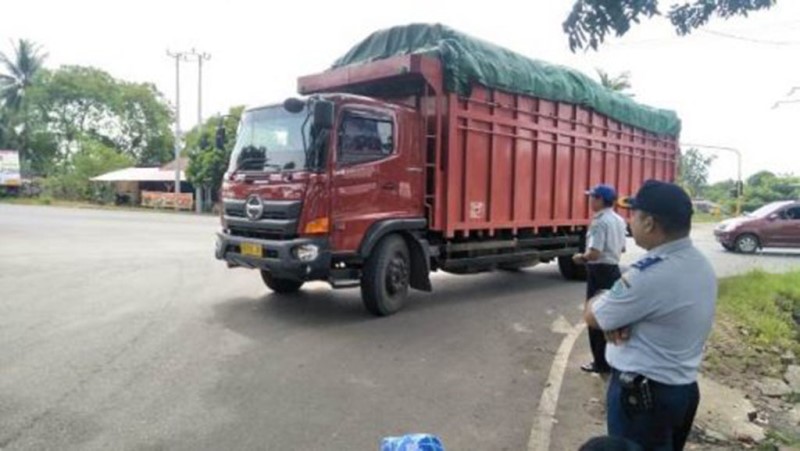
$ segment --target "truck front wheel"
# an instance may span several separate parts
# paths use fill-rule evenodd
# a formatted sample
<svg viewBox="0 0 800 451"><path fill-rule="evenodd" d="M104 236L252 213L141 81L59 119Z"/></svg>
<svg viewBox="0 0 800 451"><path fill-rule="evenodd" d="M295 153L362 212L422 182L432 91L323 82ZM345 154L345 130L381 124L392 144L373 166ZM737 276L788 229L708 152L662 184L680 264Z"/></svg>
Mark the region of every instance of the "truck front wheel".
<svg viewBox="0 0 800 451"><path fill-rule="evenodd" d="M284 294L294 293L300 290L304 283L301 281L297 281L289 279L277 278L273 276L270 272L261 269L261 276L266 286L275 293Z"/></svg>
<svg viewBox="0 0 800 451"><path fill-rule="evenodd" d="M391 235L382 239L376 247L373 253L367 260L362 275L361 288L362 298L365 308L371 313L377 316L385 316L393 314L402 308L408 293L411 268L408 248L403 238L397 235Z"/></svg>

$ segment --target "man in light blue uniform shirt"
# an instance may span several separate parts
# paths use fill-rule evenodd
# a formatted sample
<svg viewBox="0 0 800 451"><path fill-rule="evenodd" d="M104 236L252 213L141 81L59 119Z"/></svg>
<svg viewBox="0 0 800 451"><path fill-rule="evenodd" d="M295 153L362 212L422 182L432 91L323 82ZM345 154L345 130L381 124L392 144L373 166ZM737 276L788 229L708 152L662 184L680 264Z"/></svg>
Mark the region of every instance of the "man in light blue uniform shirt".
<svg viewBox="0 0 800 451"><path fill-rule="evenodd" d="M625 249L626 239L626 224L624 219L614 212L613 207L617 199L617 194L612 186L600 183L586 193L590 196L590 207L595 214L587 232L586 243L586 252L580 253L573 256L573 261L577 264L585 264L587 273L587 300L592 298L601 290L609 290L620 277L619 260ZM606 340L603 331L590 327L588 333L593 360L580 368L584 371L594 373L609 373L610 369L605 357Z"/></svg>
<svg viewBox="0 0 800 451"><path fill-rule="evenodd" d="M609 291L601 294L588 303L584 315L588 325L603 330L609 339L605 357L613 369L607 395L607 418L609 435L622 437L636 442L646 450L682 450L692 426L699 399L699 391L696 380L704 346L713 323L717 293L716 277L710 263L690 241L692 206L689 197L678 185L648 180L631 201L630 206L634 211L631 228L635 242L649 252L632 266Z"/></svg>

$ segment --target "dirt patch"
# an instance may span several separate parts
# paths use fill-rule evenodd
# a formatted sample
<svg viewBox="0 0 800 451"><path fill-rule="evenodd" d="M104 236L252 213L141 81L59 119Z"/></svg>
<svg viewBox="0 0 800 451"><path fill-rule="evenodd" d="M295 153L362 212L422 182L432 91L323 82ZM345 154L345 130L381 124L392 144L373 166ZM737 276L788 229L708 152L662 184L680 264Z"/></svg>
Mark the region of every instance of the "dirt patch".
<svg viewBox="0 0 800 451"><path fill-rule="evenodd" d="M782 361L782 356L786 355L790 350L773 347L769 348L748 343L748 330L723 313L717 317L705 354L705 358L702 368L704 373L728 386L744 390L749 393L755 390L753 383L754 377L761 378L781 378L789 362Z"/></svg>
<svg viewBox="0 0 800 451"><path fill-rule="evenodd" d="M794 347L765 346L752 344L751 333L745 326L725 314L719 314L713 332L708 344L702 369L706 376L726 386L740 390L752 402L754 409L749 418L753 423L763 427L767 430L767 440L758 445L758 449L797 449L800 445L800 425L796 416L800 393L795 393L790 390L775 390L775 384L788 386L784 380L788 366L797 363ZM695 444L699 445L720 442L707 435L702 429L695 436ZM745 449L754 447L754 443L737 443L730 440L727 446ZM701 447L695 449L714 449Z"/></svg>

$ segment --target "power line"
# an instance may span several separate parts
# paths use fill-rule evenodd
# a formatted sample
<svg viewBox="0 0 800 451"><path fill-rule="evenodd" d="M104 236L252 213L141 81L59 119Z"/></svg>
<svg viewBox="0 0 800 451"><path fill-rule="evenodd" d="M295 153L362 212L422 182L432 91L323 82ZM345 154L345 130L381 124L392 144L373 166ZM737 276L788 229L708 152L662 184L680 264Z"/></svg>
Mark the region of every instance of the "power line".
<svg viewBox="0 0 800 451"><path fill-rule="evenodd" d="M773 104L772 109L776 109L780 106L786 104L800 103L800 99L796 99L792 100L781 100L777 101Z"/></svg>
<svg viewBox="0 0 800 451"><path fill-rule="evenodd" d="M713 30L706 29L702 29L698 31L721 37L759 44L779 46L785 46L800 45L800 41L778 41L764 40L747 37Z"/></svg>
<svg viewBox="0 0 800 451"><path fill-rule="evenodd" d="M776 109L782 105L785 104L800 103L800 99L792 99L790 98L795 92L800 91L800 86L793 86L790 90L784 99L779 100L774 103L771 108Z"/></svg>
<svg viewBox="0 0 800 451"><path fill-rule="evenodd" d="M738 40L756 44L780 46L791 46L800 45L800 41L782 41L758 39L731 33L705 29L698 29L697 31L724 38ZM645 44L658 44L672 42L681 39L686 39L686 36L673 35L668 37L654 38L635 41L608 42L606 45L611 47L618 46L627 46Z"/></svg>

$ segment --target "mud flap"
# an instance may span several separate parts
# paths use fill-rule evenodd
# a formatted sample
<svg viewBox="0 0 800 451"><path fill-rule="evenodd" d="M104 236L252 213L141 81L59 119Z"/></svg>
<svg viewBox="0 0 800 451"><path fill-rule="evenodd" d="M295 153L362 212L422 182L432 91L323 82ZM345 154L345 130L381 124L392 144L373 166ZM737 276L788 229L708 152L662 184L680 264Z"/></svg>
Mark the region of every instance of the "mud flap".
<svg viewBox="0 0 800 451"><path fill-rule="evenodd" d="M411 288L422 291L428 292L432 292L432 285L430 281L430 255L429 246L427 240L421 239L409 234L404 236L406 242L410 252L411 267L410 282Z"/></svg>

